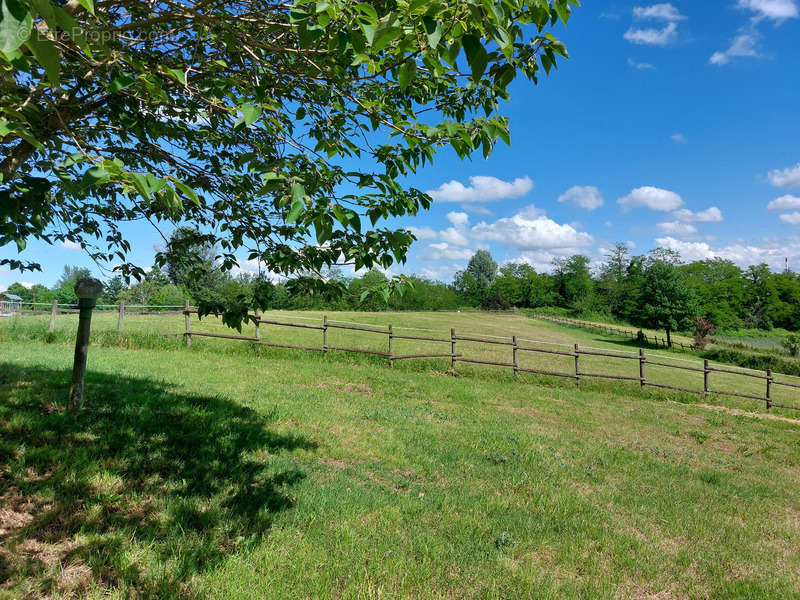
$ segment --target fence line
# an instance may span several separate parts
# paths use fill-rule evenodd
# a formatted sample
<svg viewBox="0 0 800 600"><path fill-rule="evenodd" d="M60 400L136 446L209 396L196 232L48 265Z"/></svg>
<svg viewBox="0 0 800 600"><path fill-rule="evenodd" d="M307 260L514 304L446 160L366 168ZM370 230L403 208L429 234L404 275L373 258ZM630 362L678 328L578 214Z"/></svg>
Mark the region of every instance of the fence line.
<svg viewBox="0 0 800 600"><path fill-rule="evenodd" d="M790 375L743 368L732 369L729 365L721 365L652 353L648 357L643 349L636 352L621 350L609 353L608 349L521 338L468 332L457 334L455 329L450 329L450 335L439 337L402 334L397 331L441 332L431 329L387 326L334 320L324 317L321 325L280 321L255 312L255 336L200 332L191 329L191 315L198 311L187 302L182 306L155 307L140 305L102 305L115 308L118 313L117 330L122 332L127 311L138 308L152 309L135 314L159 316L183 315L185 319L185 331L177 336L184 336L186 347L191 346L192 336L242 341L271 347L319 352L340 351L387 357L389 368L393 367L396 360L450 358L453 372L458 362L487 365L513 369L514 373L528 373L572 379L579 383L582 378L598 378L639 382L642 390L648 386L704 395L714 394L737 397L765 402L767 410L776 407L800 411L800 406L790 406L772 402L772 386L800 389L800 384L781 381L775 377L800 379ZM260 334L260 325L313 330L322 332L322 346L306 346L263 341ZM388 337L388 351L384 351L329 345L328 340L328 329L355 331ZM703 390L668 385L646 379L646 368L648 364L653 366L702 373L704 377ZM597 356L621 360L639 361L639 377L632 376L590 372L581 370L580 356ZM764 396L711 388L711 375L715 372L765 381ZM519 352L555 355L574 358L574 371L563 372L523 367L518 364ZM458 342L509 347L512 353L510 362L500 362L468 357L458 351ZM400 355L394 353L394 339L423 341L450 345L450 352L434 352L418 354ZM590 326L610 332L623 334L628 330L555 317L534 315L539 318L569 325ZM49 329L53 332L57 314L79 312L58 304L55 300L51 304L35 303L49 307L50 318ZM520 342L566 348L571 350L559 350L520 345ZM694 367L672 364L653 359L683 362L702 366ZM312 321L317 319L295 315L296 319ZM183 310L151 310L155 308ZM28 314L36 311L22 311Z"/></svg>
<svg viewBox="0 0 800 600"><path fill-rule="evenodd" d="M257 337L240 336L225 334L199 333L191 329L190 315L198 312L189 307L187 303L184 313L186 317L184 336L189 347L192 336L241 340L272 347L298 349L318 352L341 351L386 357L390 369L396 360L447 358L451 359L451 369L455 371L457 363L486 365L512 369L515 374L522 372L572 379L579 383L582 378L597 378L638 382L643 390L648 386L708 396L712 394L750 399L764 402L768 411L774 407L800 411L800 406L792 406L776 403L772 400L772 388L777 385L800 389L800 384L777 381L775 377L784 374L773 374L771 370L748 372L711 364L708 360L701 362L703 368L672 364L653 359L671 360L675 358L653 353L648 357L643 348L635 354L627 351L611 352L603 348L583 347L578 344L559 346L570 347L571 351L549 349L519 345L520 340L530 343L550 343L523 339L516 336L493 336L486 334L458 334L452 327L449 337L439 337L398 334L392 325L381 327L371 324L349 324L343 321L336 321L323 317L321 325L264 319L263 315L256 315ZM302 346L263 341L259 334L260 325L317 330L322 332L321 346ZM387 337L388 351L336 346L328 344L328 329L354 331ZM703 390L664 384L648 379L646 373L646 365L703 373ZM581 356L601 357L638 362L639 376L633 376L593 372L581 370ZM521 367L517 359L520 352L538 353L570 357L574 359L574 371L562 372ZM764 381L764 396L711 388L711 373L743 376ZM458 343L468 343L510 347L511 351L510 362L501 362L469 357L458 351ZM450 352L434 352L419 354L399 355L394 353L394 339L417 340L450 345Z"/></svg>
<svg viewBox="0 0 800 600"><path fill-rule="evenodd" d="M578 320L539 314L534 314L535 318L574 326L591 328L600 330L609 333L613 333L625 337L630 337L634 339L639 339L639 330L621 329L618 327ZM648 336L643 333L641 334L649 344L651 338L656 346L661 345L665 347L669 347L669 345L664 337L652 336ZM672 340L672 346L680 346L682 350L691 349L692 345L685 345L684 342Z"/></svg>

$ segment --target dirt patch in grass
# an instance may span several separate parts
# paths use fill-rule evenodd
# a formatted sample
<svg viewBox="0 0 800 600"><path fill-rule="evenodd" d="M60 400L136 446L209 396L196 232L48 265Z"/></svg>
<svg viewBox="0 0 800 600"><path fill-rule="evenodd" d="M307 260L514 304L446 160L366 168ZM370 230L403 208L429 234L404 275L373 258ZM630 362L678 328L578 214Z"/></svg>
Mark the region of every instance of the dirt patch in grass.
<svg viewBox="0 0 800 600"><path fill-rule="evenodd" d="M373 391L371 387L365 383L343 382L337 379L332 379L328 381L320 381L312 385L303 386L324 390L330 390L351 395L364 395L369 396L373 395Z"/></svg>

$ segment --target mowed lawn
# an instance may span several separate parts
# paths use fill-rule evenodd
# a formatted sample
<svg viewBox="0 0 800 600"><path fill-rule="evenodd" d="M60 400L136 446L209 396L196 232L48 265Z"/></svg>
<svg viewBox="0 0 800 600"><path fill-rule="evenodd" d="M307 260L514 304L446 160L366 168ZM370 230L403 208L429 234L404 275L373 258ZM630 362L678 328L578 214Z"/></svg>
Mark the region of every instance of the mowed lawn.
<svg viewBox="0 0 800 600"><path fill-rule="evenodd" d="M483 371L451 377L438 362L385 368L380 359L280 351L224 351L226 342L196 339L190 350L177 346L144 350L94 346L90 352L86 410L76 416L62 410L68 393L72 351L70 344L5 338L0 349L0 598L40 597L279 598L800 598L800 422L780 417L745 414L722 407L672 402L665 396L649 397L628 386L587 386L556 380L517 382L505 371ZM564 331L543 326L556 337Z"/></svg>

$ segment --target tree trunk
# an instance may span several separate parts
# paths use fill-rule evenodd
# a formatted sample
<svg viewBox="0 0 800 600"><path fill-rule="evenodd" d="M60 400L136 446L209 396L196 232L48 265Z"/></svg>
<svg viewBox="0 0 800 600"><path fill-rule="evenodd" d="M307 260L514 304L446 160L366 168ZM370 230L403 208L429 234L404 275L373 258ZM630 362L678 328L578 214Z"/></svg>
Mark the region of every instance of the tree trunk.
<svg viewBox="0 0 800 600"><path fill-rule="evenodd" d="M670 349L672 347L672 343L671 339L670 330L668 327L666 330L667 340L667 344Z"/></svg>

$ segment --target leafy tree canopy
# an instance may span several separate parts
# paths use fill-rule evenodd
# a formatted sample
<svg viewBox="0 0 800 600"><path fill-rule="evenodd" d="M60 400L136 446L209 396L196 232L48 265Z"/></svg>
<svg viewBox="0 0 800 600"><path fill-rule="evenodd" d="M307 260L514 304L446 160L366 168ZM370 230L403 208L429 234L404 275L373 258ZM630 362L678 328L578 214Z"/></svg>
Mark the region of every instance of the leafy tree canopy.
<svg viewBox="0 0 800 600"><path fill-rule="evenodd" d="M274 273L318 273L326 266L344 262L360 269L403 261L413 237L410 232L377 226L383 218L414 214L430 205L429 196L398 181L433 159L436 149L449 145L463 158L478 150L488 156L497 140L509 141L508 121L497 110L518 76L534 82L568 52L549 30L559 21L566 23L577 0L505 0L501 2L407 0L360 2L325 0L278 3L255 0L158 3L129 0L94 4L92 0L2 0L0 31L0 107L0 246L14 242L21 252L30 238L79 243L99 261L118 262L121 275L143 275L141 268L126 261L130 246L120 227L126 222L146 219L155 225L187 223L211 236L207 242L218 246L223 269L235 266L238 251ZM39 267L22 256L0 260L18 270ZM321 286L319 278L308 278L303 284Z"/></svg>

